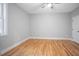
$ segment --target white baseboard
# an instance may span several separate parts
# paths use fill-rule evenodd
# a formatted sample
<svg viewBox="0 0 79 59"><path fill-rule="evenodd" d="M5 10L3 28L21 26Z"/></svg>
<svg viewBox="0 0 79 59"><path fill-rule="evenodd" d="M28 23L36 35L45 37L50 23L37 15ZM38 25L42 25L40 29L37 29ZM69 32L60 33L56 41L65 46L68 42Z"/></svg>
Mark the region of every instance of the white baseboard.
<svg viewBox="0 0 79 59"><path fill-rule="evenodd" d="M30 39L46 39L57 40L72 40L72 38L66 38L68 37L62 38L64 37L57 37L59 38L55 37L30 37Z"/></svg>
<svg viewBox="0 0 79 59"><path fill-rule="evenodd" d="M73 39L71 40L77 43L79 43L79 40Z"/></svg>
<svg viewBox="0 0 79 59"><path fill-rule="evenodd" d="M12 49L21 44L30 38L25 38L25 39L17 43L12 46L5 49L0 52L0 55L2 55Z"/></svg>

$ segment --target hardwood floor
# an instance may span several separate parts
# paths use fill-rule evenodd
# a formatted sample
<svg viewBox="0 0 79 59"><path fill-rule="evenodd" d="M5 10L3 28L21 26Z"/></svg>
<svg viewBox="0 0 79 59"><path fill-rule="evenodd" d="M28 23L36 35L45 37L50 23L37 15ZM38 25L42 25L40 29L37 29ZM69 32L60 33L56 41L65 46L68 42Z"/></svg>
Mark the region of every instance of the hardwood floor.
<svg viewBox="0 0 79 59"><path fill-rule="evenodd" d="M3 56L79 56L79 44L69 40L47 40L43 39L45 40L39 39L31 39L29 40L28 40L22 44L11 50L4 54Z"/></svg>

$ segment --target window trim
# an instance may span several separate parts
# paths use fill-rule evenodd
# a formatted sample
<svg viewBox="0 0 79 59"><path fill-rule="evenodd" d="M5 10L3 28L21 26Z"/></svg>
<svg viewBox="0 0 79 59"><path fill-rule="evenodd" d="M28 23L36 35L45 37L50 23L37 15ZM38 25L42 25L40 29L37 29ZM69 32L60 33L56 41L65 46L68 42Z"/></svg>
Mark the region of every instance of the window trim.
<svg viewBox="0 0 79 59"><path fill-rule="evenodd" d="M0 18L1 18L3 23L2 26L2 33L0 33L0 36L3 36L8 34L8 25L7 27L8 23L8 19L7 15L8 11L8 7L6 3L1 3L1 17ZM6 13L5 14L5 12L6 12Z"/></svg>

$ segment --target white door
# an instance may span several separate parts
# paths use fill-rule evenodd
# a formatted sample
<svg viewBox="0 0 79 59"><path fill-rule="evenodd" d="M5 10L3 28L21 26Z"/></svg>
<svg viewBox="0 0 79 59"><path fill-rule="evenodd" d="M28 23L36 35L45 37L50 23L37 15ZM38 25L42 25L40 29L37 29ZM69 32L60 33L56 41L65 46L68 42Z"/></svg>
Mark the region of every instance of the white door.
<svg viewBox="0 0 79 59"><path fill-rule="evenodd" d="M75 41L79 42L79 15L72 18L72 34L73 38Z"/></svg>

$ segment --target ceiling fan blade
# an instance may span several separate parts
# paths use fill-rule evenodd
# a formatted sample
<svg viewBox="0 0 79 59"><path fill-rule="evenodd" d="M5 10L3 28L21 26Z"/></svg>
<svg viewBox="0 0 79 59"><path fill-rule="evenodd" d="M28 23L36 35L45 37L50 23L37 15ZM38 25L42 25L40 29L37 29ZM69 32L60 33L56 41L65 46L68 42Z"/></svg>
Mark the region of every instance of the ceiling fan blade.
<svg viewBox="0 0 79 59"><path fill-rule="evenodd" d="M51 7L52 9L56 6L54 5L62 4L60 3L51 3Z"/></svg>
<svg viewBox="0 0 79 59"><path fill-rule="evenodd" d="M45 8L47 4L48 6L48 3L43 3L39 6L42 8Z"/></svg>
<svg viewBox="0 0 79 59"><path fill-rule="evenodd" d="M62 4L60 3L53 3L56 4Z"/></svg>

